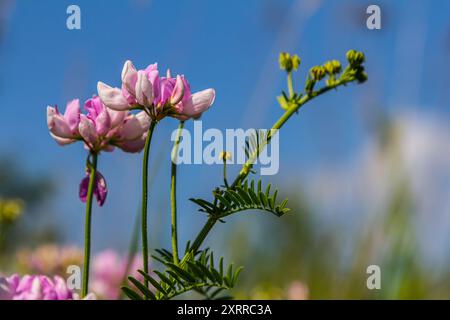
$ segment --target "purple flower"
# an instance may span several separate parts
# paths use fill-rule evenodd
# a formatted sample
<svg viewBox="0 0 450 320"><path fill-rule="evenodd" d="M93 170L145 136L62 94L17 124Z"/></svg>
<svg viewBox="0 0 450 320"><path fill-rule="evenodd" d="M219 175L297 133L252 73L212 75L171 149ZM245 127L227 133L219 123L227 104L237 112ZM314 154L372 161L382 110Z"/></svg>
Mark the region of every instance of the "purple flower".
<svg viewBox="0 0 450 320"><path fill-rule="evenodd" d="M99 206L103 206L107 196L107 188L106 181L102 174L98 171L95 172L95 177L93 194L95 197ZM82 179L79 189L79 196L82 202L86 202L87 197L90 178L90 174L89 169L86 173L86 177Z"/></svg>
<svg viewBox="0 0 450 320"><path fill-rule="evenodd" d="M74 294L68 287L64 279L58 276L51 278L41 275L26 275L22 277L16 274L6 278L0 276L0 299L7 300L70 300L79 299L78 295ZM90 294L84 298L87 299L95 299L94 294Z"/></svg>
<svg viewBox="0 0 450 320"><path fill-rule="evenodd" d="M122 71L122 85L120 89L111 87L102 82L98 82L98 93L101 99L106 106L114 110L121 111L132 109L138 106L145 108L154 120L159 120L166 116L170 116L182 120L186 120L190 118L197 118L211 106L215 98L215 93L214 89L208 89L191 94L190 85L183 75L177 75L174 79L168 70L166 77L160 77L156 63L148 66L145 70L137 70L131 61L126 61Z"/></svg>

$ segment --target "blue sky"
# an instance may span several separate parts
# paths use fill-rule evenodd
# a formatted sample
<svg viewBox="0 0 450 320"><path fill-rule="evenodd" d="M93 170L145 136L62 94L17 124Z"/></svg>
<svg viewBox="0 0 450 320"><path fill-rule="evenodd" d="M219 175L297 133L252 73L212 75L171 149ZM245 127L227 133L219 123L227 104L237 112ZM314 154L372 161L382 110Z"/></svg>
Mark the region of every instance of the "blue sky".
<svg viewBox="0 0 450 320"><path fill-rule="evenodd" d="M59 148L49 136L45 117L47 104L64 106L69 99L77 97L84 100L94 94L97 81L119 85L122 64L129 58L140 68L157 61L161 69L169 68L187 76L194 91L214 87L218 95L214 106L202 118L204 128L269 127L281 113L275 98L284 87L284 76L278 67L277 58L280 51L296 52L302 57L302 67L295 80L301 86L307 70L313 65L332 59L344 60L346 51L351 48L366 52L369 82L363 86L343 88L320 99L302 109L300 116L290 121L281 133L281 168L275 180L300 184L307 179L311 168L350 160L364 137L372 133L369 129L372 117L381 110L394 114L402 108L415 109L448 117L449 100L447 75L449 71L450 31L449 19L450 3L441 1L376 1L382 8L382 31L368 31L365 26L366 1L285 1L253 0L244 1L202 0L180 1L135 0L125 1L83 1L19 0L13 6L7 21L5 39L0 48L0 102L2 113L0 120L0 145L2 153L14 156L34 175L49 174L57 183L58 189L50 205L56 220L62 224L67 241L81 243L82 235L83 207L77 197L78 184L83 174L85 151L80 144ZM109 198L104 208L95 208L94 229L96 249L111 245L124 247L131 230L139 198L140 156L125 154L119 151L101 156L99 166L109 182ZM151 195L152 223L159 230L152 236L167 239L169 233L166 225L168 210L170 132L178 125L168 118L159 126L155 136L151 161L154 165ZM180 225L193 226L180 239L188 239L204 220L186 199L192 196L204 196L219 183L221 168L213 166L186 166L180 169ZM81 7L82 29L71 31L66 28L66 8L71 3Z"/></svg>

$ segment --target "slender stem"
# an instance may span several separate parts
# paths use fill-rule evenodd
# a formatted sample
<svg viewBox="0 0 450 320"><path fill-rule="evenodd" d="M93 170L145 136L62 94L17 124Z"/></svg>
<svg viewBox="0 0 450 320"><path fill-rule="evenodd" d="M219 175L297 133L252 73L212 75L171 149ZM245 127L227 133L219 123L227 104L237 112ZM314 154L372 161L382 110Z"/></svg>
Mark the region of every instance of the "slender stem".
<svg viewBox="0 0 450 320"><path fill-rule="evenodd" d="M171 224L172 246L172 251L174 264L178 264L179 260L178 251L177 222L177 214L176 191L177 167L177 161L179 145L184 125L184 121L180 121L176 135L172 151L171 164Z"/></svg>
<svg viewBox="0 0 450 320"><path fill-rule="evenodd" d="M94 191L96 171L97 167L97 154L91 151L90 156L91 160L92 161L88 160L88 166L90 173L88 189L86 202L85 225L85 232L84 255L84 266L82 284L82 297L86 296L88 292L89 276L90 257L91 245L91 220L93 192Z"/></svg>
<svg viewBox="0 0 450 320"><path fill-rule="evenodd" d="M293 83L292 76L292 72L288 72L287 77L287 83L289 95L289 96L291 99L294 95Z"/></svg>
<svg viewBox="0 0 450 320"><path fill-rule="evenodd" d="M332 84L334 85L327 86L303 96L297 104L286 110L280 118L273 125L266 141L263 146L267 145L270 141L273 135L274 130L282 129L282 127L292 115L298 111L305 103L320 95L341 85L347 84L351 80L339 80ZM195 253L200 247L206 237L219 218L211 215L195 239L191 247L190 251ZM259 155L263 148L258 148L248 160L247 160L242 169L230 187L233 188L239 184L244 179L248 176L255 160ZM183 259L183 263L187 259L188 255L186 254ZM288 84L289 82L289 74L288 76Z"/></svg>
<svg viewBox="0 0 450 320"><path fill-rule="evenodd" d="M223 178L225 187L227 188L229 187L227 179L227 165L226 161L227 161L225 157L224 156L223 163Z"/></svg>
<svg viewBox="0 0 450 320"><path fill-rule="evenodd" d="M143 159L143 165L142 172L143 170L142 179L142 208L141 223L142 231L141 229L142 241L143 269L147 274L149 271L149 261L148 252L149 254L148 245L148 226L147 219L148 197L148 167L150 146L153 133L155 127L157 123L156 121L152 121L149 128L146 139L145 143ZM148 280L144 281L147 288L149 284Z"/></svg>
<svg viewBox="0 0 450 320"><path fill-rule="evenodd" d="M122 285L126 285L128 275L129 275L131 267L132 266L135 259L137 250L139 245L139 212L136 216L134 225L130 242L128 250L127 262L125 270L123 276L122 281ZM123 294L122 290L118 298L121 298ZM133 272L137 270L132 270Z"/></svg>

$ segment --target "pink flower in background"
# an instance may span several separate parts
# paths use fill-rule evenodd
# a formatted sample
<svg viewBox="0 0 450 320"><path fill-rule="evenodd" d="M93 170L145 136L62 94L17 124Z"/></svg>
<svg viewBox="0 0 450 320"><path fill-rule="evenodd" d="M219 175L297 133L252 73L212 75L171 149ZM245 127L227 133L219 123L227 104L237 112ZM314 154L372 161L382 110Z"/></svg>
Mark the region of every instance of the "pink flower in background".
<svg viewBox="0 0 450 320"><path fill-rule="evenodd" d="M16 257L18 264L19 270L23 273L35 274L52 275L67 276L67 267L71 265L82 265L83 261L83 251L74 246L60 246L56 244L43 244L32 250L28 249L22 249L18 252Z"/></svg>
<svg viewBox="0 0 450 320"><path fill-rule="evenodd" d="M4 300L70 300L79 299L78 295L74 294L68 287L64 279L58 276L51 278L41 275L26 275L22 277L16 274L6 278L0 278L0 298ZM90 294L85 297L86 300L95 299L94 294Z"/></svg>
<svg viewBox="0 0 450 320"><path fill-rule="evenodd" d="M99 206L103 206L107 196L107 188L106 181L102 174L98 170L95 173L95 182L94 187L93 194L97 200ZM79 196L82 202L86 202L88 191L90 176L90 174L88 170L85 178L81 181L79 189Z"/></svg>
<svg viewBox="0 0 450 320"><path fill-rule="evenodd" d="M288 288L287 293L287 298L290 300L307 300L309 295L309 290L307 286L303 283L299 281L293 281Z"/></svg>
<svg viewBox="0 0 450 320"><path fill-rule="evenodd" d="M166 77L160 77L156 63L149 65L145 70L137 70L131 61L126 61L122 71L122 84L121 88L114 88L107 85L102 82L98 82L98 94L105 105L111 109L121 111L138 108L144 108L149 115L154 120L159 120L167 116L175 117L181 120L186 120L190 118L197 118L213 104L215 97L215 93L214 89L208 89L192 94L191 93L190 85L183 75L177 75L174 79L168 70Z"/></svg>
<svg viewBox="0 0 450 320"><path fill-rule="evenodd" d="M149 125L148 118L143 111L135 115L131 114L127 111L116 111L105 107L97 96L85 101L84 107L88 114L80 114L80 109L79 100L73 100L68 103L64 115L60 114L57 107L47 106L47 122L51 136L55 139L58 144L63 145L69 144L80 140L84 141L87 148L94 152L107 151L112 151L116 146L127 152L140 152L144 146L146 133Z"/></svg>
<svg viewBox="0 0 450 320"><path fill-rule="evenodd" d="M92 272L92 280L90 286L93 292L102 299L112 300L120 298L121 293L121 286L123 285L123 281L126 280L125 275L127 267L127 258L120 255L115 250L108 249L97 254L93 257ZM133 276L139 280L143 280L142 275L136 271L142 266L142 257L137 255L132 261L127 276Z"/></svg>

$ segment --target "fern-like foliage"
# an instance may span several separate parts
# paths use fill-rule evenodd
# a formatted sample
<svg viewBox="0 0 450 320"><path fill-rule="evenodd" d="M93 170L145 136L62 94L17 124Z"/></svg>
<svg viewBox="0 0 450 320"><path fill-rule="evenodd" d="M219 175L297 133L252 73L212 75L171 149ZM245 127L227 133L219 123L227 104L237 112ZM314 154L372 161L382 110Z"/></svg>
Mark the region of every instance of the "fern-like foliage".
<svg viewBox="0 0 450 320"><path fill-rule="evenodd" d="M178 264L174 264L172 253L166 250L157 250L159 256L153 256L154 259L162 263L165 268L164 272L155 270L152 275L148 274L141 270L137 270L144 278L144 282L148 282L149 288L142 282L133 277L127 278L134 287L122 287L123 292L132 300L168 300L187 292L191 291L195 291L202 295L207 299L229 299L229 296L220 296L223 291L234 287L241 271L242 267L235 268L231 263L225 270L223 257L219 259L217 269L215 266L213 253L206 249L196 254L190 253L191 257ZM189 248L185 248L187 252L190 252Z"/></svg>
<svg viewBox="0 0 450 320"><path fill-rule="evenodd" d="M201 207L199 211L204 212L219 219L220 219L237 212L253 209L266 211L274 214L279 217L290 211L286 206L288 200L286 199L277 204L277 198L278 190L276 190L272 193L270 184L268 184L264 191L261 180L260 179L256 184L254 180L249 181L247 180L240 185L231 188L223 189L217 189L213 192L216 200L212 203L202 199L197 199L191 198L190 200Z"/></svg>

